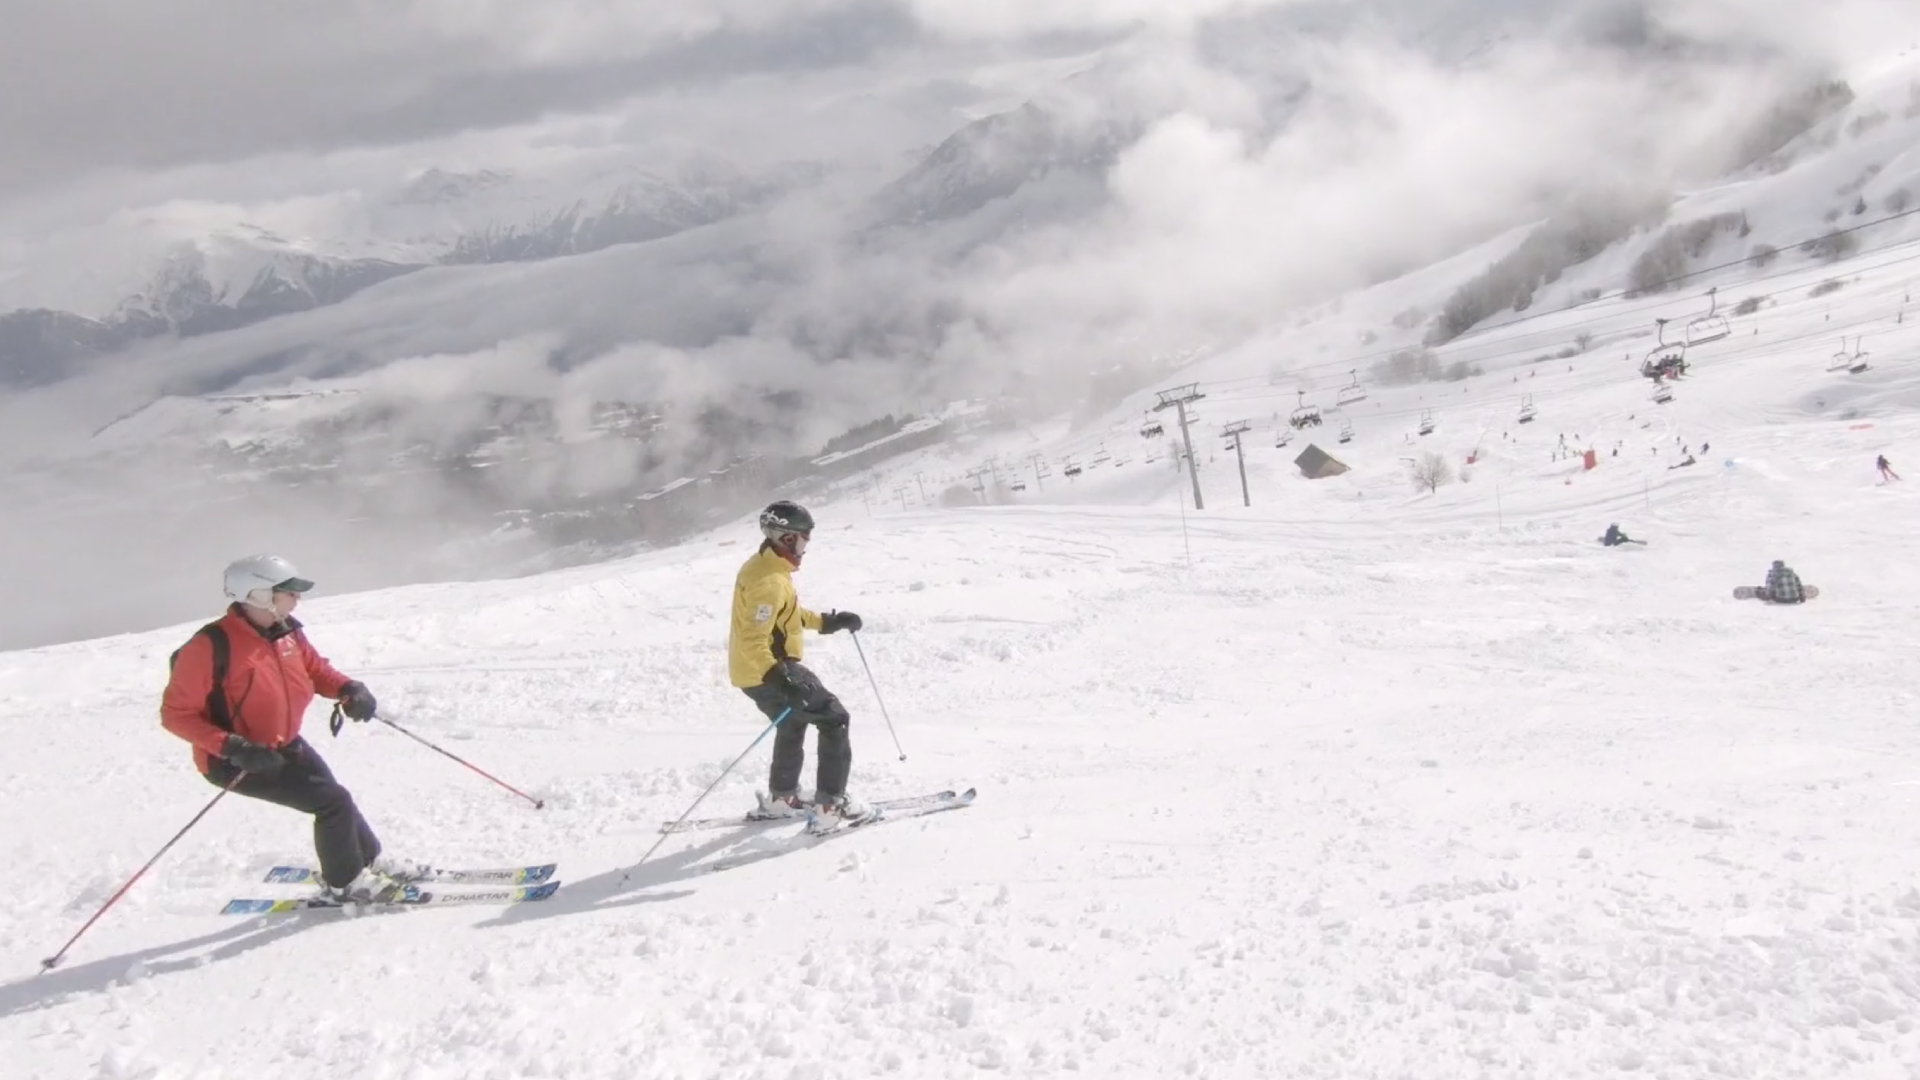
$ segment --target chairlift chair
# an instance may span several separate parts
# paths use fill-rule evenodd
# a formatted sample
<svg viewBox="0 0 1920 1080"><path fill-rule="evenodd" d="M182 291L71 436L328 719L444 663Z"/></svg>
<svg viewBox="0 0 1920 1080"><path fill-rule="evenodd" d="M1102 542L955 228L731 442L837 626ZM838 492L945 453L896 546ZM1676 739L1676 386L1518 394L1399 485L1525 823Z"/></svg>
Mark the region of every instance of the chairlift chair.
<svg viewBox="0 0 1920 1080"><path fill-rule="evenodd" d="M1709 290L1710 308L1706 315L1691 321L1687 324L1685 334L1687 346L1692 346L1723 339L1729 336L1731 332L1730 324L1726 318L1717 314L1717 287Z"/></svg>
<svg viewBox="0 0 1920 1080"><path fill-rule="evenodd" d="M1296 430L1303 429L1308 426L1319 426L1323 422L1319 406L1308 406L1304 400L1305 390L1297 390L1300 401L1299 406L1290 414L1289 423Z"/></svg>
<svg viewBox="0 0 1920 1080"><path fill-rule="evenodd" d="M1659 383L1651 396L1652 402L1663 404L1670 402L1674 396L1671 388L1663 383Z"/></svg>
<svg viewBox="0 0 1920 1080"><path fill-rule="evenodd" d="M1850 373L1859 373L1868 369L1866 358L1868 354L1859 348L1860 339L1856 339L1854 350L1849 351L1846 346L1846 340L1843 336L1840 350L1835 353L1827 368L1831 371L1844 371Z"/></svg>
<svg viewBox="0 0 1920 1080"><path fill-rule="evenodd" d="M1154 420L1150 420L1141 426L1140 433L1142 437L1151 439L1164 435L1164 428L1161 422Z"/></svg>
<svg viewBox="0 0 1920 1080"><path fill-rule="evenodd" d="M1068 477L1074 477L1082 474L1083 470L1081 466L1069 460L1065 463L1062 472Z"/></svg>
<svg viewBox="0 0 1920 1080"><path fill-rule="evenodd" d="M1432 433L1435 429L1436 425L1431 409L1423 410L1417 434L1424 436Z"/></svg>
<svg viewBox="0 0 1920 1080"><path fill-rule="evenodd" d="M1111 460L1111 455L1102 444L1101 448L1090 461L1092 465L1096 466L1104 464Z"/></svg>
<svg viewBox="0 0 1920 1080"><path fill-rule="evenodd" d="M1531 395L1525 395L1519 411L1518 422L1523 424L1532 422L1537 418Z"/></svg>
<svg viewBox="0 0 1920 1080"><path fill-rule="evenodd" d="M1351 421L1346 421L1343 425L1338 437L1338 442L1343 444L1351 442L1354 436L1354 429Z"/></svg>
<svg viewBox="0 0 1920 1080"><path fill-rule="evenodd" d="M1340 389L1337 394L1337 405L1344 406L1366 400L1367 391L1357 378L1357 369L1352 369L1353 380L1351 384Z"/></svg>
<svg viewBox="0 0 1920 1080"><path fill-rule="evenodd" d="M1013 481L1010 486L1012 491L1019 492L1026 490L1026 485L1024 481Z"/></svg>
<svg viewBox="0 0 1920 1080"><path fill-rule="evenodd" d="M1283 448L1289 444L1293 436L1292 430L1282 429L1277 432L1274 445L1276 449Z"/></svg>
<svg viewBox="0 0 1920 1080"><path fill-rule="evenodd" d="M1659 338L1658 344L1647 356L1641 370L1649 377L1657 379L1673 372L1684 372L1687 344L1683 342L1667 343L1664 336L1667 319L1656 319Z"/></svg>

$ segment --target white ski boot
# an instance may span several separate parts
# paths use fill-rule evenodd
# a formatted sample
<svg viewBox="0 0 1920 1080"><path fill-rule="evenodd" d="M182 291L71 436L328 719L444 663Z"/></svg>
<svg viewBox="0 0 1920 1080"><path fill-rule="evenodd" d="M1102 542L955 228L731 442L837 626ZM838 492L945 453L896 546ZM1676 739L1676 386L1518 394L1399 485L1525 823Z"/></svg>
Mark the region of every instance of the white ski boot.
<svg viewBox="0 0 1920 1080"><path fill-rule="evenodd" d="M882 815L878 808L843 794L819 799L808 818L807 832L821 834L866 823L877 819Z"/></svg>

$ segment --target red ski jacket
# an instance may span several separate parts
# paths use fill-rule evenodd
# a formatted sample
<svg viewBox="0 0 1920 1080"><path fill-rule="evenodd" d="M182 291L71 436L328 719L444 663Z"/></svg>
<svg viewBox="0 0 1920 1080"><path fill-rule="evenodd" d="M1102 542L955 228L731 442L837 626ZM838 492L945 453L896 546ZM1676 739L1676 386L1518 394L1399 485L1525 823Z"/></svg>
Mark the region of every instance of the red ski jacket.
<svg viewBox="0 0 1920 1080"><path fill-rule="evenodd" d="M224 688L234 733L263 746L280 748L299 737L303 716L316 694L335 700L348 680L314 649L295 620L285 627L263 632L232 607L217 623L229 641L230 655ZM210 757L218 757L229 732L218 727L208 715L207 700L213 681L213 645L205 634L195 634L180 651L164 693L160 710L162 727L193 745L195 765L204 775Z"/></svg>

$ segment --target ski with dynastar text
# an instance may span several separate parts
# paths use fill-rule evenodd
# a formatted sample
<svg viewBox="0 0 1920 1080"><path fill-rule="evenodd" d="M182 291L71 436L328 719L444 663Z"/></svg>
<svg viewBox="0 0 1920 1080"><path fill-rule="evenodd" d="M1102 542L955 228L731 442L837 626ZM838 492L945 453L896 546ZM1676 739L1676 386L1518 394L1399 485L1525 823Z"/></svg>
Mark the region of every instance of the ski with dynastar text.
<svg viewBox="0 0 1920 1080"><path fill-rule="evenodd" d="M256 915L279 914L310 910L325 910L349 908L372 910L487 904L513 904L546 900L555 894L560 883L550 881L536 885L511 888L468 891L429 891L413 885L406 886L391 896L367 901L341 901L315 896L279 899L257 899L237 898L229 901L219 912L223 915Z"/></svg>

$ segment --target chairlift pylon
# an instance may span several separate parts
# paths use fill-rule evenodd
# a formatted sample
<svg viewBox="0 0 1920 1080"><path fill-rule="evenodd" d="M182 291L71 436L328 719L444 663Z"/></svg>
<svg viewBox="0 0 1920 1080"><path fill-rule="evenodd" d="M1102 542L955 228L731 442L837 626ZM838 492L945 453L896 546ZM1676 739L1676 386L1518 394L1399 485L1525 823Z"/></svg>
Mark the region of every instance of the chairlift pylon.
<svg viewBox="0 0 1920 1080"><path fill-rule="evenodd" d="M1342 388L1337 392L1336 400L1339 406L1345 406L1365 400L1367 396L1367 389L1358 381L1357 369L1350 369L1353 380L1349 385Z"/></svg>
<svg viewBox="0 0 1920 1080"><path fill-rule="evenodd" d="M1686 343L1689 347L1726 338L1731 334L1730 324L1726 318L1717 314L1717 287L1709 289L1710 308L1708 314L1688 322L1685 332Z"/></svg>

